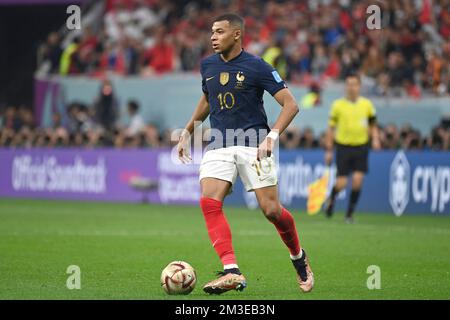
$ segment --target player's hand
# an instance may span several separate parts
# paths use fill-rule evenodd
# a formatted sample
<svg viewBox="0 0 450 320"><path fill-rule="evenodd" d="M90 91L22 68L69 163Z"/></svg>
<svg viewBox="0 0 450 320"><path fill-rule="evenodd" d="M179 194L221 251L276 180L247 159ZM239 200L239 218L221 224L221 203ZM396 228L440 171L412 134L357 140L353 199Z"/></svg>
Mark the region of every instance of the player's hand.
<svg viewBox="0 0 450 320"><path fill-rule="evenodd" d="M381 145L380 140L376 139L375 138L372 142L372 149L376 150L380 150L381 149Z"/></svg>
<svg viewBox="0 0 450 320"><path fill-rule="evenodd" d="M273 149L275 143L274 142L271 138L267 137L266 137L263 142L259 145L257 152L257 160L259 161L267 157L269 157L272 155Z"/></svg>
<svg viewBox="0 0 450 320"><path fill-rule="evenodd" d="M328 166L330 166L332 162L333 158L333 151L331 150L326 150L325 155L325 164Z"/></svg>
<svg viewBox="0 0 450 320"><path fill-rule="evenodd" d="M189 163L192 159L190 156L190 135L188 132L184 131L183 132L180 136L179 141L177 147L178 157L180 161L184 164L185 164Z"/></svg>

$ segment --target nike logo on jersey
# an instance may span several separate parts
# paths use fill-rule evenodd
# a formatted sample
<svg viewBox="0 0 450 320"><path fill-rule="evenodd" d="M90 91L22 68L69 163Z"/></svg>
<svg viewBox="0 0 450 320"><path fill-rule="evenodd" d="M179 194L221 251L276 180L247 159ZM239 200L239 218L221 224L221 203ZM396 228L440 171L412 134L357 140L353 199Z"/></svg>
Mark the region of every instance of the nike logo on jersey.
<svg viewBox="0 0 450 320"><path fill-rule="evenodd" d="M213 77L206 78L206 81L208 81L214 78L216 76L211 76Z"/></svg>

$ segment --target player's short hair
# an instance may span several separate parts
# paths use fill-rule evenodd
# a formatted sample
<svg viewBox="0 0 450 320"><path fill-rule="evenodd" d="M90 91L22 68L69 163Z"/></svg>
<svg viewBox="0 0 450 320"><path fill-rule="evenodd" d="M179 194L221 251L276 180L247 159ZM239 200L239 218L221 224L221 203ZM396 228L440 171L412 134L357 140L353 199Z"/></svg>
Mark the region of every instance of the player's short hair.
<svg viewBox="0 0 450 320"><path fill-rule="evenodd" d="M360 74L354 73L350 73L345 77L346 81L348 78L355 78L357 79L359 83L361 83L361 79L359 75Z"/></svg>
<svg viewBox="0 0 450 320"><path fill-rule="evenodd" d="M227 21L231 24L230 25L240 28L243 33L244 31L244 19L240 16L236 14L231 13L227 13L217 17L213 20L213 24L214 22L223 21Z"/></svg>

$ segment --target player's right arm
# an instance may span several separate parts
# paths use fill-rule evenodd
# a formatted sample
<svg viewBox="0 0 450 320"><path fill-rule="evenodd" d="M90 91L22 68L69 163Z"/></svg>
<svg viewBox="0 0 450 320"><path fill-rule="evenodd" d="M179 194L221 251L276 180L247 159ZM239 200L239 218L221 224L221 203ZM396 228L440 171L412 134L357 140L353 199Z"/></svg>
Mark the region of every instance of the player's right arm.
<svg viewBox="0 0 450 320"><path fill-rule="evenodd" d="M372 142L372 148L375 150L379 150L381 149L381 145L379 132L376 117L376 112L375 108L370 100L369 99L368 110L368 114L369 132Z"/></svg>
<svg viewBox="0 0 450 320"><path fill-rule="evenodd" d="M186 164L191 159L189 153L189 146L190 138L195 128L195 125L197 125L205 120L209 114L210 110L208 100L206 94L202 94L202 95L189 121L186 125L181 134L179 140L177 147L178 154L179 160Z"/></svg>
<svg viewBox="0 0 450 320"><path fill-rule="evenodd" d="M334 102L331 108L328 124L328 126L325 137L325 165L330 166L333 159L333 148L335 136L335 126L336 128L338 114L337 110L337 106L336 102Z"/></svg>
<svg viewBox="0 0 450 320"><path fill-rule="evenodd" d="M325 164L328 166L330 166L332 162L333 158L333 151L334 131L334 127L328 127L326 132L325 143Z"/></svg>

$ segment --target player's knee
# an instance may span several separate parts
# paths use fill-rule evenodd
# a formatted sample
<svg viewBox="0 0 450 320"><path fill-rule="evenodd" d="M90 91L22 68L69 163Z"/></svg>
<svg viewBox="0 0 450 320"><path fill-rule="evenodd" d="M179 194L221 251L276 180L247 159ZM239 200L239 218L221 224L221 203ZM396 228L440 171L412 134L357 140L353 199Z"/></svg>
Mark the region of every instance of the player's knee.
<svg viewBox="0 0 450 320"><path fill-rule="evenodd" d="M352 188L355 189L361 189L362 183L363 185L363 180L361 179L354 179L352 182Z"/></svg>
<svg viewBox="0 0 450 320"><path fill-rule="evenodd" d="M338 178L336 182L336 185L335 185L338 190L340 190L344 189L347 185L347 179L345 178Z"/></svg>
<svg viewBox="0 0 450 320"><path fill-rule="evenodd" d="M360 181L352 181L352 187L353 189L357 189L359 190L361 188L362 184L362 182Z"/></svg>
<svg viewBox="0 0 450 320"><path fill-rule="evenodd" d="M219 191L214 189L209 189L209 190L205 188L201 190L201 197L204 198L214 199L220 201L222 201L223 200Z"/></svg>
<svg viewBox="0 0 450 320"><path fill-rule="evenodd" d="M201 194L201 198L214 198L215 194L213 193L205 191L207 192L204 192L202 190Z"/></svg>
<svg viewBox="0 0 450 320"><path fill-rule="evenodd" d="M281 215L281 208L279 204L275 201L268 201L261 206L261 208L265 216L268 220L273 222L278 220Z"/></svg>

